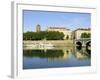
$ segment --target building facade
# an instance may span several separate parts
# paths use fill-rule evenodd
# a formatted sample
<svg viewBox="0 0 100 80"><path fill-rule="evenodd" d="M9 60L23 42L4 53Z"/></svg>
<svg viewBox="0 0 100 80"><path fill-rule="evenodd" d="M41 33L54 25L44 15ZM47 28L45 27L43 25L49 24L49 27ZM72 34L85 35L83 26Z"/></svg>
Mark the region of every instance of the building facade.
<svg viewBox="0 0 100 80"><path fill-rule="evenodd" d="M87 28L82 29L84 28L80 28L76 29L74 32L73 30L73 35L75 39L81 39L82 37L81 38L82 34L82 33L91 34L91 29L89 28L85 29Z"/></svg>
<svg viewBox="0 0 100 80"><path fill-rule="evenodd" d="M47 31L58 31L63 33L64 35L64 39L68 39L66 40L71 39L72 39L72 31L69 29L67 29L63 27L48 27Z"/></svg>
<svg viewBox="0 0 100 80"><path fill-rule="evenodd" d="M47 31L55 31L62 32L64 34L64 38L63 39L67 40L76 39L77 39L77 40L82 38L82 33L91 34L91 29L89 28L79 28L73 31L64 27L49 27L48 26ZM38 23L38 25L36 25L36 32L40 32L41 31L41 27Z"/></svg>

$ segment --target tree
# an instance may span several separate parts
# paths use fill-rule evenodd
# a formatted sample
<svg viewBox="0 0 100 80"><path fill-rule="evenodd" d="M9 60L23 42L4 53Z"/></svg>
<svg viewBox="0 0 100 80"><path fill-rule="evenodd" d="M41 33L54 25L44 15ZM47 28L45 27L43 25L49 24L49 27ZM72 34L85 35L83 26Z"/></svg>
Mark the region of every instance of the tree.
<svg viewBox="0 0 100 80"><path fill-rule="evenodd" d="M67 35L66 37L67 41L69 39L69 35Z"/></svg>
<svg viewBox="0 0 100 80"><path fill-rule="evenodd" d="M61 32L55 31L48 31L50 32L46 31L41 31L39 32L27 32L23 33L23 40L41 40L45 38L48 40L62 40L64 36L65 35Z"/></svg>
<svg viewBox="0 0 100 80"><path fill-rule="evenodd" d="M91 34L89 33L82 33L81 36L81 38L90 38L91 36Z"/></svg>

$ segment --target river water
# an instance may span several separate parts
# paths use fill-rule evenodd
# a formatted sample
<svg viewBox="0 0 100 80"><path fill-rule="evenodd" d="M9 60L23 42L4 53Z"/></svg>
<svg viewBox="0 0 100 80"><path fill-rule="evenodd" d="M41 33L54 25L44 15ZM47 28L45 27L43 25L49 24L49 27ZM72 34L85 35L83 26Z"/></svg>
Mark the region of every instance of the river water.
<svg viewBox="0 0 100 80"><path fill-rule="evenodd" d="M24 49L23 52L23 69L34 69L49 68L55 68L70 67L76 67L87 66L91 66L91 50L85 49L87 48L79 47L72 46L70 47L55 47L51 49L45 49L47 48L43 49Z"/></svg>

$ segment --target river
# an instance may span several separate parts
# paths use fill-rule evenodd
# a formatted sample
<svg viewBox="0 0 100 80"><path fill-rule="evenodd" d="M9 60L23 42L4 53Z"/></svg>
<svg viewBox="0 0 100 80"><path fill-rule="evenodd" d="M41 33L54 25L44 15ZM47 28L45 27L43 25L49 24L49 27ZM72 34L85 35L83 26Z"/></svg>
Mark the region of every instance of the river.
<svg viewBox="0 0 100 80"><path fill-rule="evenodd" d="M91 50L87 50L85 47L79 47L71 46L69 47L55 47L50 49L46 48L48 49L45 48L41 49L24 49L23 52L23 69L34 69L49 68L55 68L70 67L76 67L87 66L91 66Z"/></svg>

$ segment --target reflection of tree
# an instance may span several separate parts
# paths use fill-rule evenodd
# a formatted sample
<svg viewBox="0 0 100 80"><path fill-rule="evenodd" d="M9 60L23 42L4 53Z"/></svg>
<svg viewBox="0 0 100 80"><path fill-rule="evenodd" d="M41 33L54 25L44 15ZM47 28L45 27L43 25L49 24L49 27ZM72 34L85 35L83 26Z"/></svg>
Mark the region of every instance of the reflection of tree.
<svg viewBox="0 0 100 80"><path fill-rule="evenodd" d="M69 52L70 51L66 50L67 54L69 54Z"/></svg>
<svg viewBox="0 0 100 80"><path fill-rule="evenodd" d="M62 50L64 54L63 56L57 57L48 58L49 61L55 61L53 60L57 61L55 60L59 61L57 60L62 61L69 59L71 52L70 51L72 50L69 49L65 50L67 49L62 49Z"/></svg>
<svg viewBox="0 0 100 80"><path fill-rule="evenodd" d="M34 57L47 58L57 58L63 56L64 54L62 50L46 50L46 52L43 50L24 50L23 52L24 54L22 55L29 57Z"/></svg>
<svg viewBox="0 0 100 80"><path fill-rule="evenodd" d="M87 49L85 48L80 48L82 49L77 48L76 47L74 51L73 48L75 47L67 47L63 49L47 49L46 51L44 50L23 50L23 55L27 57L34 58L32 57L46 58L49 60L60 60L61 61L69 59L71 56L72 55L73 55L78 59L80 60L89 59L91 56L87 53L91 51L87 51Z"/></svg>

